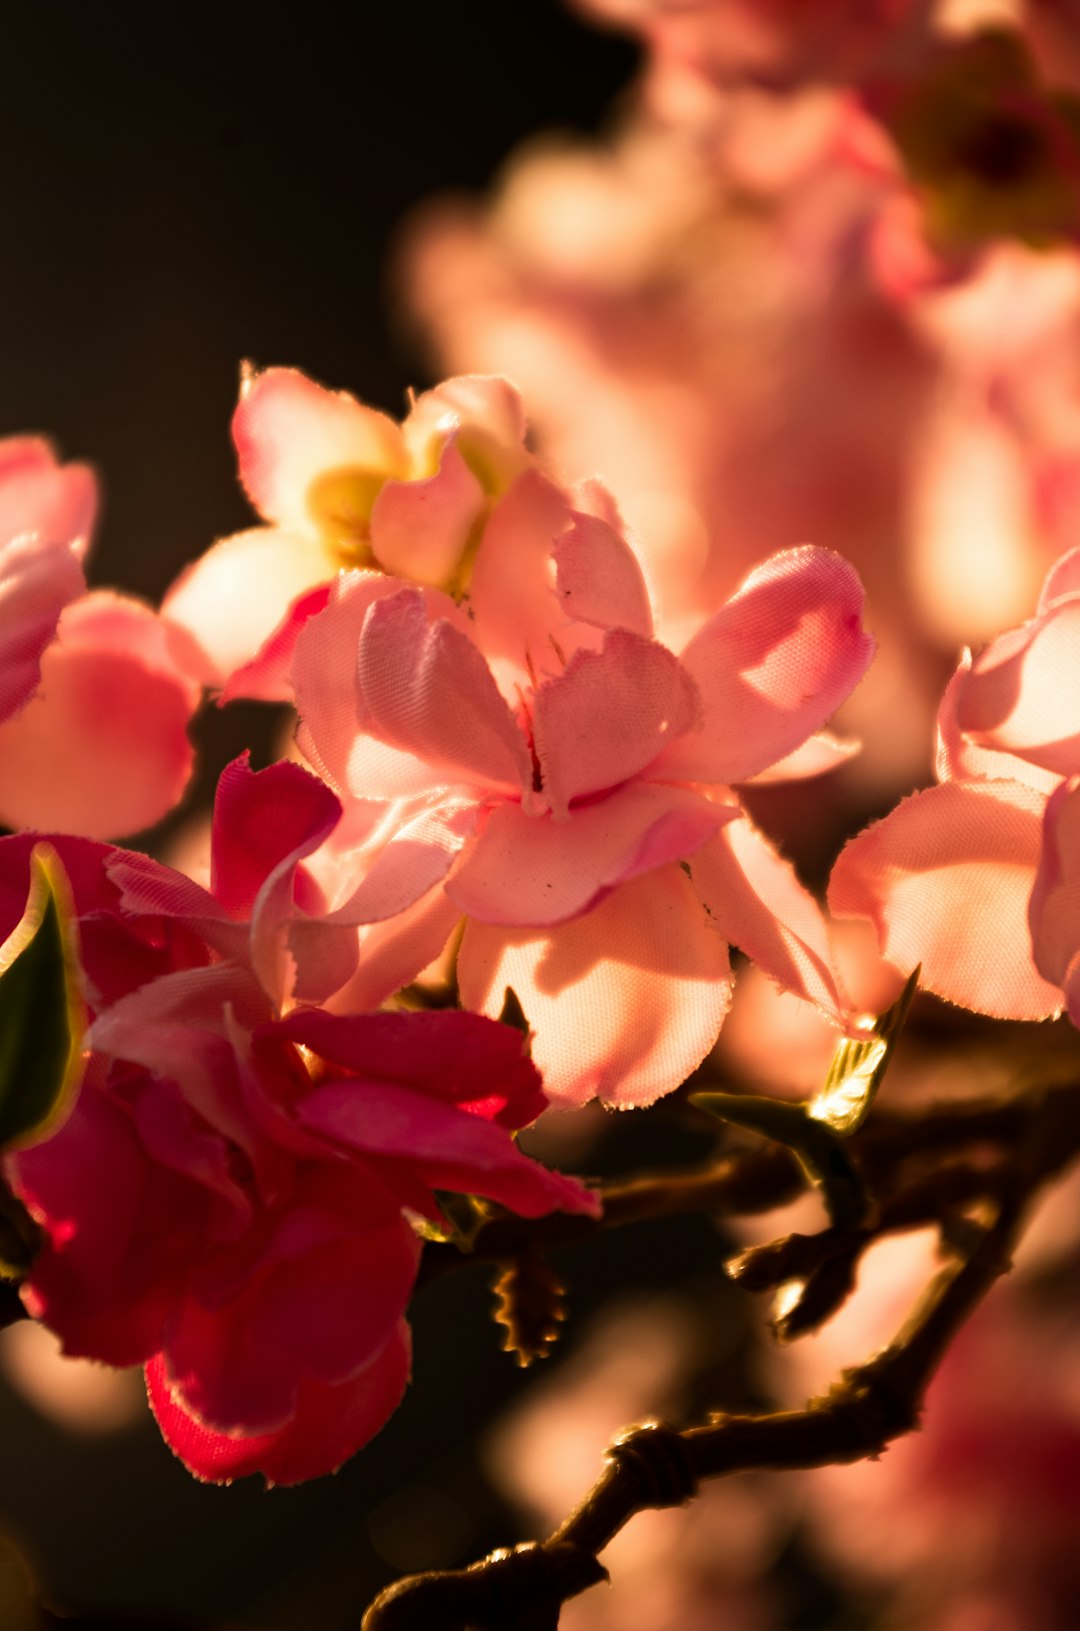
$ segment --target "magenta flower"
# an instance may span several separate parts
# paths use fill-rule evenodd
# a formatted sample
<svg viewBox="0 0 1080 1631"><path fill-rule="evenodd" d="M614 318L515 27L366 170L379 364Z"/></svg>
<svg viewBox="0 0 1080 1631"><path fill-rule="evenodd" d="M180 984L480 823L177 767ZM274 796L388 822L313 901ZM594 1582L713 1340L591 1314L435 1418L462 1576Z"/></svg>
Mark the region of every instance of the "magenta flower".
<svg viewBox="0 0 1080 1631"><path fill-rule="evenodd" d="M73 1114L53 1139L7 1161L11 1181L49 1236L22 1293L31 1311L59 1333L66 1351L122 1365L145 1361L152 1405L169 1444L196 1476L221 1481L258 1470L271 1482L293 1483L336 1469L380 1428L401 1399L409 1374L409 1333L404 1318L422 1248L405 1212L440 1220L435 1190L481 1194L529 1217L557 1208L592 1213L597 1204L580 1186L520 1155L509 1131L535 1118L545 1101L519 1033L470 1014L341 1016L299 1010L283 1021L265 1021L265 996L245 973L226 965L171 974L146 985L99 1016L88 1038L95 1051Z"/></svg>

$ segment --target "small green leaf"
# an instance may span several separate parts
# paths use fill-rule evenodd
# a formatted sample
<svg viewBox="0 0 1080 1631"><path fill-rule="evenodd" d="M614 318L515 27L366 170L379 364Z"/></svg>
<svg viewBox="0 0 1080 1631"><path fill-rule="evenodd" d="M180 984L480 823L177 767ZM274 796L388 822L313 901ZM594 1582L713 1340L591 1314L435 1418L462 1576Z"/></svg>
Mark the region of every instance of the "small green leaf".
<svg viewBox="0 0 1080 1631"><path fill-rule="evenodd" d="M876 1019L864 1039L843 1038L835 1050L823 1088L807 1106L809 1116L844 1137L850 1136L864 1121L880 1085L905 1022L917 987L920 970L917 966L907 981L897 1001Z"/></svg>
<svg viewBox="0 0 1080 1631"><path fill-rule="evenodd" d="M764 1096L703 1092L690 1095L692 1101L724 1119L789 1147L811 1182L820 1189L832 1223L843 1228L856 1228L866 1217L870 1204L860 1175L837 1133L828 1124L810 1117L805 1103L772 1099Z"/></svg>
<svg viewBox="0 0 1080 1631"><path fill-rule="evenodd" d="M85 1021L78 989L78 969L68 882L55 852L46 844L37 844L30 856L30 887L24 916L0 949L0 1148L23 1147L49 1137L70 1108L81 1073L81 1052Z"/></svg>

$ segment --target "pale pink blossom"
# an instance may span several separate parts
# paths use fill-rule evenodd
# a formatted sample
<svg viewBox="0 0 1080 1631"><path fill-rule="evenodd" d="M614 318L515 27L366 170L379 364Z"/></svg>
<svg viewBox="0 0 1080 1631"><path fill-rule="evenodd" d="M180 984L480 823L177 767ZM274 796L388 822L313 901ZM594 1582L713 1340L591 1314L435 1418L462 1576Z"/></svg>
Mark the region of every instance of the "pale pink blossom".
<svg viewBox="0 0 1080 1631"><path fill-rule="evenodd" d="M405 819L364 863L327 923L384 924L414 912L416 961L393 977L411 978L436 955L456 920L467 919L456 968L465 1005L495 1015L512 985L536 1033L536 1055L553 1098L577 1104L595 1094L616 1105L647 1103L677 1085L710 1049L731 994L727 942L741 946L780 982L839 1018L845 1007L831 968L824 921L788 865L750 824L727 784L751 778L801 749L852 687L868 663L873 643L860 626L861 589L851 568L829 553L808 548L773 557L675 653L655 639L639 571L614 515L574 511L538 473L521 477L488 528L470 580L469 617L446 596L369 573L346 578L299 638L293 672L304 753L344 796L400 802ZM358 978L364 981L379 947L364 942ZM334 1006L356 998L349 986Z"/></svg>
<svg viewBox="0 0 1080 1631"><path fill-rule="evenodd" d="M1065 997L1075 1008L1073 957L1079 946L1072 925L1072 882L1077 868L1072 776L1080 769L1080 713L1076 706L1080 656L1080 551L1062 558L1048 576L1035 618L991 642L974 660L966 656L943 699L939 725L938 785L913 795L847 845L834 868L829 900L836 915L870 917L886 955L904 969L922 962L922 984L950 1001L1003 1018L1034 1019L1058 1013Z"/></svg>
<svg viewBox="0 0 1080 1631"><path fill-rule="evenodd" d="M344 392L329 391L294 369L275 368L246 375L232 425L242 484L267 525L223 539L182 574L165 599L162 612L189 637L189 663L205 682L235 696L288 699L288 663L300 626L325 603L325 589L341 569L369 566L459 593L468 579L472 556L492 505L532 461L524 446L525 422L517 394L505 381L472 377L450 380L416 399L402 425Z"/></svg>

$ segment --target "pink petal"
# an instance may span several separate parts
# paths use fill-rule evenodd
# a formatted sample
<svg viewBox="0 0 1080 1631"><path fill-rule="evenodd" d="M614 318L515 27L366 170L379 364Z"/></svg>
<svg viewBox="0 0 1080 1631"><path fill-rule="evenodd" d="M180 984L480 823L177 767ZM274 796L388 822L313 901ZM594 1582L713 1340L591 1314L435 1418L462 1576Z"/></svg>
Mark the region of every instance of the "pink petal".
<svg viewBox="0 0 1080 1631"><path fill-rule="evenodd" d="M409 1378L411 1353L408 1326L403 1322L363 1370L347 1381L333 1386L306 1379L299 1387L294 1413L287 1424L276 1432L259 1435L215 1433L185 1410L167 1382L163 1358L159 1355L146 1366L149 1401L166 1442L196 1477L221 1484L258 1471L269 1484L291 1485L332 1472L373 1438L400 1403Z"/></svg>
<svg viewBox="0 0 1080 1631"><path fill-rule="evenodd" d="M1062 556L1051 568L1044 583L1036 612L1041 614L1048 610L1056 601L1068 596L1080 593L1080 548L1074 548Z"/></svg>
<svg viewBox="0 0 1080 1631"><path fill-rule="evenodd" d="M608 631L601 652L577 651L562 674L537 689L534 705L534 739L545 791L555 816L565 816L573 798L610 789L646 770L671 741L694 726L700 711L697 688L676 657L664 647L623 629Z"/></svg>
<svg viewBox="0 0 1080 1631"><path fill-rule="evenodd" d="M332 586L328 582L310 590L292 602L281 621L251 659L234 670L222 688L219 700L220 706L241 698L270 702L295 700L290 675L298 641L308 621L323 611L329 603Z"/></svg>
<svg viewBox="0 0 1080 1631"><path fill-rule="evenodd" d="M1052 772L1038 767L1015 755L976 745L960 728L957 718L957 707L972 668L971 652L965 649L957 669L948 684L939 708L937 723L936 773L940 781L972 778L1019 781L1043 793L1050 793L1059 783L1060 778Z"/></svg>
<svg viewBox="0 0 1080 1631"><path fill-rule="evenodd" d="M810 894L799 883L790 864L778 854L746 818L732 822L692 858L691 877L719 933L745 953L784 988L817 1005L839 1021L850 1006L838 987L824 916Z"/></svg>
<svg viewBox="0 0 1080 1631"><path fill-rule="evenodd" d="M671 743L660 762L664 773L674 778L724 783L747 780L792 752L823 725L865 672L874 649L873 639L860 627L864 593L852 566L828 551L808 546L774 555L748 577L736 595L707 622L682 652L682 663L699 685L704 709L704 731Z"/></svg>
<svg viewBox="0 0 1080 1631"><path fill-rule="evenodd" d="M523 1038L516 1030L476 1014L454 1011L336 1015L323 1010L299 1009L266 1028L267 1033L302 1043L327 1063L369 1078L409 1086L515 1130L532 1122L546 1106L540 1076L525 1049Z"/></svg>
<svg viewBox="0 0 1080 1631"><path fill-rule="evenodd" d="M681 1084L712 1047L730 1002L730 971L726 944L712 926L687 877L673 864L620 887L592 912L548 931L510 930L469 922L457 964L463 1005L493 1015L500 1012L507 985L514 989L534 1031L533 1056L542 1073L547 1094L556 1104L579 1105L595 1095L618 1108L647 1104Z"/></svg>
<svg viewBox="0 0 1080 1631"><path fill-rule="evenodd" d="M0 546L0 721L8 718L30 700L39 684L42 653L54 638L62 608L85 592L85 583L78 559L67 543L52 543L35 536L22 536Z"/></svg>
<svg viewBox="0 0 1080 1631"><path fill-rule="evenodd" d="M862 743L856 739L840 738L826 732L811 737L785 757L752 778L752 783L756 785L814 778L838 768L860 754Z"/></svg>
<svg viewBox="0 0 1080 1631"><path fill-rule="evenodd" d="M557 539L553 551L557 574L557 591L565 616L604 628L622 627L649 639L654 631L647 587L638 560L621 534L604 520L579 512L572 512L571 527Z"/></svg>
<svg viewBox="0 0 1080 1631"><path fill-rule="evenodd" d="M163 624L146 606L126 598L99 591L69 606L61 618L58 640L43 655L41 693L19 714L0 725L0 818L7 826L58 828L97 839L135 832L155 824L179 801L190 775L194 755L185 730L199 698L199 689L173 662Z"/></svg>
<svg viewBox="0 0 1080 1631"><path fill-rule="evenodd" d="M471 640L449 621L428 622L424 599L418 590L405 590L372 606L365 620L357 660L360 725L378 741L426 764L430 788L466 783L483 788L517 792L531 788L532 768L527 745L481 654ZM392 797L413 790L394 786L392 779L366 779L361 768L369 763L354 750L349 774L363 796Z"/></svg>
<svg viewBox="0 0 1080 1631"><path fill-rule="evenodd" d="M368 611L376 601L397 595L402 587L396 579L375 572L355 572L339 576L326 609L306 622L296 641L291 678L302 723L298 739L306 756L334 787L345 790L349 785L349 762L358 729L355 671L357 649Z"/></svg>
<svg viewBox="0 0 1080 1631"><path fill-rule="evenodd" d="M419 397L403 426L403 435L418 458L423 459L432 441L456 433L469 449L469 458L479 472L490 473L489 491L507 485L527 457L524 446L527 425L520 394L507 380L496 376L465 375L448 379Z"/></svg>
<svg viewBox="0 0 1080 1631"><path fill-rule="evenodd" d="M468 592L469 604L474 614L477 643L505 683L529 683L530 667L537 676L560 672L561 665L552 638L565 640L568 625L556 595L552 553L555 542L570 521L569 503L563 491L536 470L527 470L494 506L477 555Z"/></svg>
<svg viewBox="0 0 1080 1631"><path fill-rule="evenodd" d="M22 1292L29 1311L59 1333L66 1352L122 1366L141 1362L159 1346L164 1321L204 1222L200 1191L150 1162L133 1130L130 1116L103 1093L103 1061L93 1062L70 1118L54 1137L30 1150L8 1157L6 1168L17 1193L50 1235Z"/></svg>
<svg viewBox="0 0 1080 1631"><path fill-rule="evenodd" d="M323 783L293 763L280 762L253 773L247 752L225 767L218 782L214 806L211 873L213 894L236 919L250 917L261 889L283 863L295 863L320 845L334 828L341 816L341 803Z"/></svg>
<svg viewBox="0 0 1080 1631"><path fill-rule="evenodd" d="M520 1153L506 1128L435 1099L430 1093L395 1084L355 1080L325 1082L299 1103L298 1113L305 1126L348 1150L401 1160L416 1170L431 1189L478 1194L498 1202L522 1216L535 1217L557 1210L596 1215L600 1204L580 1184L533 1161Z"/></svg>
<svg viewBox="0 0 1080 1631"><path fill-rule="evenodd" d="M313 483L326 473L403 477L408 471L400 430L387 416L363 405L347 393L328 391L296 370L273 367L246 380L231 426L239 460L240 478L253 504L267 520L302 533L315 532L317 520L308 501Z"/></svg>
<svg viewBox="0 0 1080 1631"><path fill-rule="evenodd" d="M992 642L976 659L969 674L961 682L956 701L956 717L960 728L971 735L976 744L1013 753L1056 774L1068 775L1080 767L1080 693L1074 679L1080 670L1080 595L1055 602L1042 616Z"/></svg>
<svg viewBox="0 0 1080 1631"><path fill-rule="evenodd" d="M835 915L870 917L885 955L905 973L922 963L921 984L947 1000L1000 1018L1039 1019L1061 1012L1061 993L1041 978L1032 959L1027 912L1040 851L1044 797L1015 782L948 782L905 799L892 813L850 841L838 859L830 884L829 903Z"/></svg>
<svg viewBox="0 0 1080 1631"><path fill-rule="evenodd" d="M236 960L246 953L248 936L244 925L235 921L224 906L191 879L139 852L115 849L106 863L106 872L120 893L120 908L126 914L139 917L179 919L195 932L220 955Z"/></svg>
<svg viewBox="0 0 1080 1631"><path fill-rule="evenodd" d="M308 1251L270 1236L264 1259L231 1301L211 1310L190 1296L180 1303L168 1322L163 1349L168 1380L189 1410L216 1431L260 1432L284 1427L296 1412L299 1389L305 1378L335 1385L357 1375L392 1335L405 1310L414 1283L420 1244L412 1229L399 1217L358 1234L341 1233L312 1243ZM305 1221L299 1210L293 1221Z"/></svg>
<svg viewBox="0 0 1080 1631"><path fill-rule="evenodd" d="M461 916L460 911L441 889L434 889L396 916L375 924L362 935L356 972L348 983L326 1000L333 1012L346 1014L374 1009L415 978L442 953Z"/></svg>
<svg viewBox="0 0 1080 1631"><path fill-rule="evenodd" d="M92 469L82 464L59 465L49 444L39 437L19 437L0 440L0 546L26 534L33 534L44 544L76 545L76 554L83 555L90 540L97 506L97 483Z"/></svg>
<svg viewBox="0 0 1080 1631"><path fill-rule="evenodd" d="M443 880L476 825L478 813L475 803L452 798L426 808L400 826L376 854L357 889L325 920L333 923L366 924L397 916Z"/></svg>
<svg viewBox="0 0 1080 1631"><path fill-rule="evenodd" d="M279 627L297 598L336 576L339 563L336 551L311 537L262 526L221 539L181 574L162 601L162 615L189 633L199 665L193 669L204 684L216 688L224 686L236 669L249 662Z"/></svg>
<svg viewBox="0 0 1080 1631"><path fill-rule="evenodd" d="M1080 783L1074 778L1058 787L1047 802L1043 828L1043 841L1029 907L1029 917L1036 966L1045 979L1062 988L1073 982L1069 980L1069 970L1080 948L1080 854L1077 849L1080 838Z"/></svg>
<svg viewBox="0 0 1080 1631"><path fill-rule="evenodd" d="M713 804L691 790L637 782L625 785L602 800L575 809L562 821L550 815L529 816L516 804L499 805L490 813L484 828L447 884L447 896L468 916L491 924L540 926L562 922L588 911L616 886L671 861L690 857L727 821L739 814L735 807Z"/></svg>
<svg viewBox="0 0 1080 1631"><path fill-rule="evenodd" d="M371 547L382 568L407 580L433 586L449 585L465 552L472 529L484 510L485 494L452 439L445 444L437 473L425 479L386 483L375 502L371 520Z"/></svg>

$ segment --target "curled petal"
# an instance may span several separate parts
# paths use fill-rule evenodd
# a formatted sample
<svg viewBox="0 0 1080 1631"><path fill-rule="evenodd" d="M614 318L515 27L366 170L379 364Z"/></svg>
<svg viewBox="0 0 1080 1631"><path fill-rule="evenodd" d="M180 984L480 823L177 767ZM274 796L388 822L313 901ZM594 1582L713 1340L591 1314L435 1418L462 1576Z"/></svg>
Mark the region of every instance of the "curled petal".
<svg viewBox="0 0 1080 1631"><path fill-rule="evenodd" d="M535 1120L546 1104L539 1075L516 1030L476 1014L454 1011L336 1015L323 1010L299 1009L265 1029L265 1034L281 1036L304 1044L326 1062L369 1079L407 1085L515 1130Z"/></svg>
<svg viewBox="0 0 1080 1631"><path fill-rule="evenodd" d="M565 816L573 798L613 788L646 770L670 742L693 726L701 710L696 686L676 657L663 646L622 629L608 631L601 651L577 650L563 673L540 687L534 698L534 738L546 793L555 816Z"/></svg>
<svg viewBox="0 0 1080 1631"><path fill-rule="evenodd" d="M937 725L936 773L940 781L972 778L1019 781L1040 792L1049 793L1059 784L1059 778L1054 772L1042 769L1021 757L977 744L961 730L957 717L958 703L973 667L970 650L965 650L958 667L948 684L939 708Z"/></svg>
<svg viewBox="0 0 1080 1631"><path fill-rule="evenodd" d="M380 742L427 765L430 787L467 783L517 793L531 788L532 768L527 745L484 660L468 636L446 619L429 623L422 593L405 589L390 599L377 602L366 616L357 659L357 687L361 727ZM386 782L358 788L362 796L391 797L397 790ZM360 773L354 752L349 771L354 780Z"/></svg>
<svg viewBox="0 0 1080 1631"><path fill-rule="evenodd" d="M1059 986L1076 988L1076 983L1069 972L1080 948L1080 780L1073 778L1053 792L1047 803L1043 828L1043 842L1029 908L1029 917L1036 966L1045 979Z"/></svg>
<svg viewBox="0 0 1080 1631"><path fill-rule="evenodd" d="M39 684L42 653L55 637L58 620L64 607L84 593L85 583L78 559L67 543L51 543L35 536L22 536L0 546L0 721L9 718L30 700Z"/></svg>
<svg viewBox="0 0 1080 1631"><path fill-rule="evenodd" d="M649 639L653 632L652 614L643 573L636 556L616 528L597 516L572 511L571 526L557 539L553 552L556 568L556 588L565 616L603 628L621 627Z"/></svg>
<svg viewBox="0 0 1080 1631"><path fill-rule="evenodd" d="M338 474L368 477L375 491L382 478L406 476L408 467L399 427L385 415L363 405L347 393L328 391L295 369L271 368L246 380L232 422L241 480L255 508L269 521L303 533L311 533L317 519L310 502L312 486L321 476Z"/></svg>
<svg viewBox="0 0 1080 1631"><path fill-rule="evenodd" d="M349 1080L325 1082L302 1100L297 1109L304 1126L340 1146L364 1155L401 1159L433 1189L478 1194L498 1202L522 1216L535 1217L557 1210L596 1215L600 1204L576 1181L547 1169L520 1152L505 1128L484 1117L469 1115L426 1092L392 1083Z"/></svg>
<svg viewBox="0 0 1080 1631"><path fill-rule="evenodd" d="M842 1020L849 1006L840 989L832 958L825 919L813 897L800 885L790 864L781 857L746 818L729 823L691 862L691 876L719 932L786 989L817 1005L838 1020Z"/></svg>
<svg viewBox="0 0 1080 1631"><path fill-rule="evenodd" d="M545 931L507 929L469 922L457 962L462 1002L471 1009L498 1014L507 985L514 989L535 1032L533 1056L542 1072L546 1091L555 1103L579 1106L595 1095L619 1108L650 1103L679 1085L712 1047L730 1003L730 970L726 943L710 924L700 900L678 866L672 864L621 886L589 914Z"/></svg>
<svg viewBox="0 0 1080 1631"><path fill-rule="evenodd" d="M1061 992L1041 977L1033 961L1027 913L1039 857L1044 798L1034 790L1016 782L949 782L908 797L892 813L850 841L839 857L830 882L829 903L836 916L868 917L874 924L882 951L904 972L922 964L921 984L947 1000L1000 1018L1041 1019L1061 1012Z"/></svg>
<svg viewBox="0 0 1080 1631"><path fill-rule="evenodd" d="M291 676L302 724L299 739L305 755L334 787L345 789L349 784L349 763L358 728L355 670L357 648L369 608L378 600L399 594L401 586L396 579L375 572L355 572L339 577L325 609L305 623L297 638ZM451 608L453 603L441 596Z"/></svg>
<svg viewBox="0 0 1080 1631"><path fill-rule="evenodd" d="M486 498L479 481L469 468L453 440L446 442L437 472L426 479L386 483L376 499L371 518L371 545L375 556L384 569L407 580L433 586L449 584L465 552L471 530L482 513Z"/></svg>
<svg viewBox="0 0 1080 1631"><path fill-rule="evenodd" d="M330 1385L306 1378L298 1387L294 1410L288 1421L276 1431L260 1434L218 1432L205 1426L186 1409L167 1378L163 1355L158 1355L145 1367L150 1404L167 1444L197 1478L225 1484L235 1478L261 1472L268 1484L290 1485L334 1471L375 1436L399 1405L410 1375L411 1352L408 1326L403 1322L361 1371L346 1381Z"/></svg>
<svg viewBox="0 0 1080 1631"><path fill-rule="evenodd" d="M1074 679L1080 668L1080 595L1056 601L1042 616L992 642L978 657L961 683L956 700L957 725L980 745L1014 754L1056 774L1069 775L1080 766L1080 693Z"/></svg>
<svg viewBox="0 0 1080 1631"><path fill-rule="evenodd" d="M682 652L682 663L699 685L704 711L704 730L671 743L660 762L664 773L675 778L724 783L747 780L792 752L821 727L861 678L873 654L874 642L861 626L863 591L856 572L847 562L827 551L807 546L775 555L750 574L736 595L703 626Z"/></svg>
<svg viewBox="0 0 1080 1631"><path fill-rule="evenodd" d="M524 926L551 925L585 913L616 886L664 864L691 856L725 823L739 813L734 807L710 803L692 790L635 782L620 788L603 800L574 810L562 821L550 815L531 817L513 803L493 809L482 832L448 882L447 893L465 915L486 923Z"/></svg>
<svg viewBox="0 0 1080 1631"><path fill-rule="evenodd" d="M16 437L0 440L0 547L21 536L33 534L43 543L74 545L76 555L85 554L94 523L97 504L97 483L92 469L80 463L59 464L49 443L40 437Z"/></svg>
<svg viewBox="0 0 1080 1631"><path fill-rule="evenodd" d="M537 470L527 470L493 507L476 559L469 588L469 603L474 614L477 641L504 683L530 683L530 670L538 677L560 671L555 641L565 640L568 626L556 594L551 550L571 518L566 494Z"/></svg>
<svg viewBox="0 0 1080 1631"><path fill-rule="evenodd" d="M1049 571L1043 585L1036 613L1043 614L1057 601L1067 596L1080 593L1080 548L1073 548L1058 559Z"/></svg>
<svg viewBox="0 0 1080 1631"><path fill-rule="evenodd" d="M41 692L18 715L0 724L0 818L6 825L59 829L98 839L136 832L157 823L179 800L190 776L194 754L185 731L199 698L199 688L174 662L163 623L147 607L125 597L98 591L70 605L61 617L58 640L43 654Z"/></svg>

